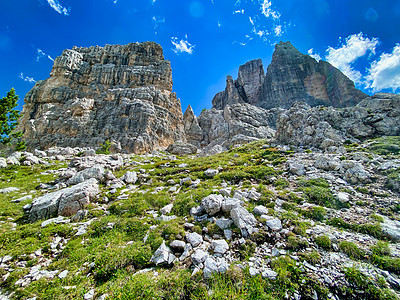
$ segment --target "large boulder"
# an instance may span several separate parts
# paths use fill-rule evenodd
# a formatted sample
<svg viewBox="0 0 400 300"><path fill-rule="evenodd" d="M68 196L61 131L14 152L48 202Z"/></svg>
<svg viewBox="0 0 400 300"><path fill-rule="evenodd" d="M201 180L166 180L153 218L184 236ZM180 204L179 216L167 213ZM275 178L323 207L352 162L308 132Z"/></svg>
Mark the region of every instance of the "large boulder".
<svg viewBox="0 0 400 300"><path fill-rule="evenodd" d="M168 146L167 151L173 154L178 155L185 155L196 154L197 152L197 147L189 143L181 141L178 141Z"/></svg>
<svg viewBox="0 0 400 300"><path fill-rule="evenodd" d="M100 192L100 189L96 179L93 178L68 188L47 194L35 199L34 199L27 212L29 221L32 222L43 219L47 219L58 216L72 216L82 209L91 201L97 197Z"/></svg>
<svg viewBox="0 0 400 300"><path fill-rule="evenodd" d="M202 199L201 204L202 210L203 210L208 214L211 216L217 213L221 210L223 200L224 200L223 196L218 194L212 194Z"/></svg>
<svg viewBox="0 0 400 300"><path fill-rule="evenodd" d="M256 226L258 222L257 221L253 214L249 213L246 209L240 206L236 207L230 211L230 215L235 225L240 229L242 234L245 238L249 237L251 234L256 232L259 230L254 226Z"/></svg>

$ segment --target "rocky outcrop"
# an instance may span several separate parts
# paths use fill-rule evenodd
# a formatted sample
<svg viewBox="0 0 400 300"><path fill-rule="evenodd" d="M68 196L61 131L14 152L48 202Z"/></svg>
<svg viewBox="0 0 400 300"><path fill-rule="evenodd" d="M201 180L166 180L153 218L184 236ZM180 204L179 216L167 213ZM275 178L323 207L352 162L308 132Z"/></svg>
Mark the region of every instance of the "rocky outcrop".
<svg viewBox="0 0 400 300"><path fill-rule="evenodd" d="M164 148L175 141L185 139L184 134L180 102L172 91L172 75L170 62L164 59L161 45L151 42L123 45L108 45L104 47L76 48L66 50L56 59L49 79L37 82L33 89L26 95L20 129L23 133L29 148L48 148L52 146L87 146L96 148L107 140L114 141L117 150L139 153L152 151L153 149Z"/></svg>
<svg viewBox="0 0 400 300"><path fill-rule="evenodd" d="M297 103L290 109L280 115L277 122L276 140L280 143L306 147L315 147L326 149L332 146L342 146L346 140L351 140L355 141L382 136L393 136L400 135L400 95L379 93L371 97L367 98L354 107L340 109L336 109L331 107L318 107L312 108L306 104L301 102Z"/></svg>
<svg viewBox="0 0 400 300"><path fill-rule="evenodd" d="M203 137L203 133L202 129L199 125L197 117L194 113L192 107L189 105L186 110L183 116L183 121L184 129L187 141L187 142L192 144L198 148L200 148L200 141L201 143Z"/></svg>
<svg viewBox="0 0 400 300"><path fill-rule="evenodd" d="M244 103L238 104L226 105L223 110L212 109L203 111L198 119L199 124L203 131L203 138L201 144L210 149L216 145L222 145L225 149L230 147L231 145L247 143L258 139L267 138L271 138L274 134L272 127L274 125L275 117L274 113L252 105Z"/></svg>
<svg viewBox="0 0 400 300"><path fill-rule="evenodd" d="M223 110L225 106L240 103L247 103L255 105L260 101L262 87L265 79L265 75L261 59L248 62L240 67L239 66L238 79L234 81L231 76L227 76L225 91L217 94L212 100L213 108Z"/></svg>
<svg viewBox="0 0 400 300"><path fill-rule="evenodd" d="M300 52L288 42L281 42L276 45L271 64L269 66L265 75L262 63L260 59L251 61L240 67L237 80L233 81L232 77L228 76L227 81L227 85L225 91L216 95L213 100L213 108L222 109L227 105L238 103L248 103L265 109L269 109L278 107L288 109L297 101L302 101L313 107L320 105L338 107L343 107L354 106L367 96L367 95L356 89L353 82L340 71L327 62L323 61L317 61L313 58Z"/></svg>

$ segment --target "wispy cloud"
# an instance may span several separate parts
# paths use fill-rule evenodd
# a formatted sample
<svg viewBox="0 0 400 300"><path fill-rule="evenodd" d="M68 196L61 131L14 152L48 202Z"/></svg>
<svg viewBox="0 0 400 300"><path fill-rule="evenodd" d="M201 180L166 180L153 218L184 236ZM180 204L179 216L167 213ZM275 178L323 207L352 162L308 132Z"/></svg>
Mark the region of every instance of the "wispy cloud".
<svg viewBox="0 0 400 300"><path fill-rule="evenodd" d="M114 0L113 2L115 5L118 1L119 0Z"/></svg>
<svg viewBox="0 0 400 300"><path fill-rule="evenodd" d="M54 61L54 59L49 55L44 52L40 49L37 49L37 61L41 60L40 59L40 58L45 57L47 57L49 60Z"/></svg>
<svg viewBox="0 0 400 300"><path fill-rule="evenodd" d="M280 19L281 15L280 13L272 9L272 5L271 1L265 0L261 4L261 8L260 8L263 15L267 18L271 18L275 20L276 20Z"/></svg>
<svg viewBox="0 0 400 300"><path fill-rule="evenodd" d="M65 7L62 6L58 1L59 0L47 0L48 4L57 12L60 14L67 16L69 15L69 10Z"/></svg>
<svg viewBox="0 0 400 300"><path fill-rule="evenodd" d="M153 27L154 31L155 29L156 31L159 26L159 25L165 23L165 18L153 16L152 19ZM156 33L157 35L157 32Z"/></svg>
<svg viewBox="0 0 400 300"><path fill-rule="evenodd" d="M318 53L314 53L314 49L312 48L308 50L308 55L315 59L315 60L320 61L322 59L320 55Z"/></svg>
<svg viewBox="0 0 400 300"><path fill-rule="evenodd" d="M393 49L391 53L383 53L377 60L372 63L367 76L367 87L372 89L375 92L385 89L392 89L393 93L400 89L400 44L397 44Z"/></svg>
<svg viewBox="0 0 400 300"><path fill-rule="evenodd" d="M182 39L180 40L176 37L172 37L171 39L171 43L176 47L171 49L176 53L185 53L192 54L194 50L195 46L188 42L188 38L186 34L185 39Z"/></svg>
<svg viewBox="0 0 400 300"><path fill-rule="evenodd" d="M245 12L245 10L243 9L239 10L237 10L232 13L234 14L244 14Z"/></svg>
<svg viewBox="0 0 400 300"><path fill-rule="evenodd" d="M352 64L358 59L364 56L368 53L375 54L375 50L379 42L377 38L370 39L362 34L364 33L358 33L347 37L344 42L340 47L336 49L331 47L328 47L326 56L326 60L334 66L339 69L347 76L355 82L355 83L360 84L362 83L362 74L358 71L353 68Z"/></svg>
<svg viewBox="0 0 400 300"><path fill-rule="evenodd" d="M283 32L283 28L282 25L276 25L274 28L275 36L278 37L282 36Z"/></svg>
<svg viewBox="0 0 400 300"><path fill-rule="evenodd" d="M19 78L25 81L26 82L33 83L37 82L36 81L34 78L26 76L23 76L25 75L21 72L19 76Z"/></svg>

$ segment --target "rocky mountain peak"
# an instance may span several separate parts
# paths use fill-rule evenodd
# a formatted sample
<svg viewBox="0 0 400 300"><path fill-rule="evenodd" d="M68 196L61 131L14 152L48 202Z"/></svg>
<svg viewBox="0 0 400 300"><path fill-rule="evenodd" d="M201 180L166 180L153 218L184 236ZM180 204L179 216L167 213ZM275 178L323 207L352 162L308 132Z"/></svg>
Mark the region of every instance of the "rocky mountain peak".
<svg viewBox="0 0 400 300"><path fill-rule="evenodd" d="M151 42L124 45L107 45L103 47L75 48L63 51L62 55L56 58L49 79L38 82L26 96L21 127L29 148L47 148L53 146L87 146L96 148L107 140L114 141L117 151L146 152L165 147L177 140L185 140L182 122L182 112L180 102L172 91L172 74L170 62L164 59L161 45Z"/></svg>
<svg viewBox="0 0 400 300"><path fill-rule="evenodd" d="M303 56L303 54L297 49L292 45L290 41L284 42L282 41L275 45L275 50L273 54L273 59L277 59L280 56L285 56L291 58L301 56Z"/></svg>
<svg viewBox="0 0 400 300"><path fill-rule="evenodd" d="M243 102L252 104L267 109L276 108L278 107L288 109L297 101L302 101L313 107L319 105L338 107L346 107L355 105L368 96L354 87L354 83L340 71L327 62L323 61L318 62L313 58L308 55L303 54L298 50L289 42L280 42L275 48L271 63L267 69L267 74L264 73L263 66L261 60L255 60L247 63L240 67L237 81L230 80L227 84L227 88L230 92L225 91L217 95L213 101L213 108L222 109L225 105L230 104ZM232 81L236 89L232 91Z"/></svg>

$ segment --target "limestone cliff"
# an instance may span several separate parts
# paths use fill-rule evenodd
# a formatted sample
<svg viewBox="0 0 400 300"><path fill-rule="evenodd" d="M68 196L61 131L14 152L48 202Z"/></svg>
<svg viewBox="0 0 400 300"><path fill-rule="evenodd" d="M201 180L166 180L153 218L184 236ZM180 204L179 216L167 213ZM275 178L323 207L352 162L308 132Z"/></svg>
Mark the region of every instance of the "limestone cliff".
<svg viewBox="0 0 400 300"><path fill-rule="evenodd" d="M97 147L107 140L114 141L118 150L138 153L152 151L153 149L164 148L175 141L185 139L180 102L172 91L172 74L170 62L164 59L161 45L151 42L123 45L108 45L104 47L76 48L66 50L56 59L49 79L37 82L33 89L26 95L21 127L29 148L47 148L53 146L86 146Z"/></svg>
<svg viewBox="0 0 400 300"><path fill-rule="evenodd" d="M338 107L344 107L353 106L368 96L357 89L356 89L353 82L337 69L327 62L323 61L318 62L313 58L307 55L302 54L288 42L282 42L276 45L271 64L267 67L267 73L265 74L261 60L250 61L239 68L238 80L234 80L228 75L226 90L216 95L213 100L213 108L222 109L227 105L238 103L248 103L265 109L269 109L278 107L288 109L297 101L302 101L313 107L319 105Z"/></svg>

